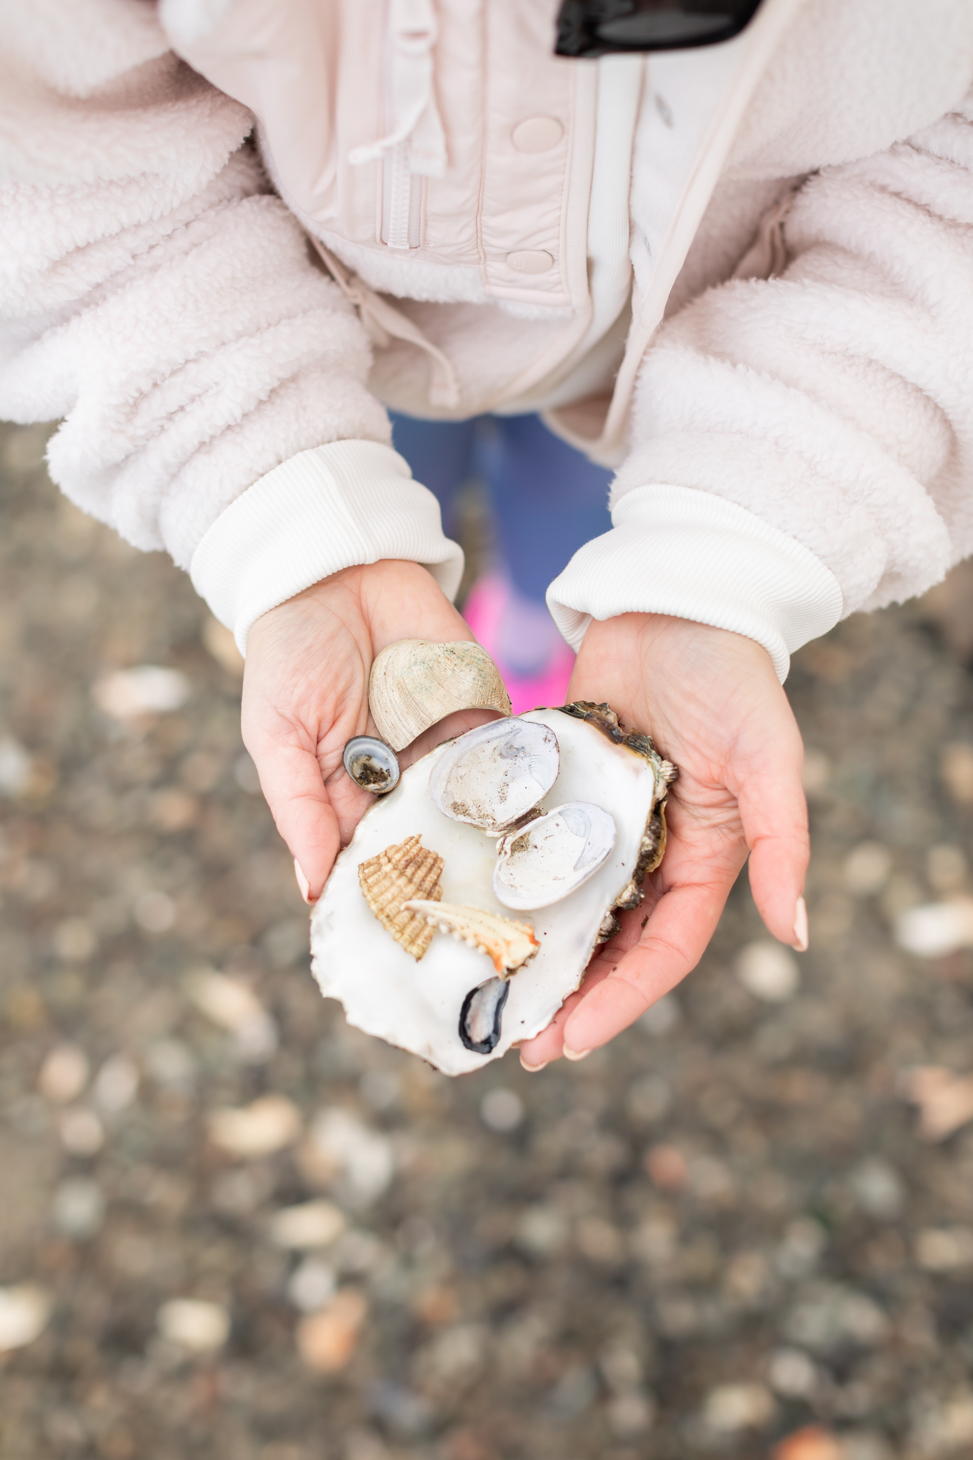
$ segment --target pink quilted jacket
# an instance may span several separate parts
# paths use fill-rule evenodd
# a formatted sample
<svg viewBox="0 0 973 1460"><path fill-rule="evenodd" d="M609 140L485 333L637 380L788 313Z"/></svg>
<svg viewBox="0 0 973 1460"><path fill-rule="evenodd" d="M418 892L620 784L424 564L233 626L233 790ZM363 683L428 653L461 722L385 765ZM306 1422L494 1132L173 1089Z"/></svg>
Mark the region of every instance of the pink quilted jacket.
<svg viewBox="0 0 973 1460"><path fill-rule="evenodd" d="M737 40L694 51L573 62L551 54L556 0L118 0L0 0L0 406L12 420L64 418L50 450L51 469L68 494L143 547L168 547L241 642L258 614L346 563L405 556L426 563L449 592L459 580L460 551L442 536L434 501L390 448L384 405L431 417L542 409L553 428L617 470L612 532L583 549L552 586L549 602L569 642L578 643L589 620L636 608L681 614L752 635L785 673L789 651L848 613L921 590L973 547L973 187L973 10L966 0L767 0Z"/></svg>

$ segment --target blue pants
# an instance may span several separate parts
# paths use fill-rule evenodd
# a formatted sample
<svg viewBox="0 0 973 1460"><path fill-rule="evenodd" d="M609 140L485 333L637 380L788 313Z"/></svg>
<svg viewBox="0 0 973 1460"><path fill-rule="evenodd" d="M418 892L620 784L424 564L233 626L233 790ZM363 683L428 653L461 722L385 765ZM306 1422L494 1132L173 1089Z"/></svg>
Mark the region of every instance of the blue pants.
<svg viewBox="0 0 973 1460"><path fill-rule="evenodd" d="M590 462L585 456L553 435L536 415L501 417L482 416L460 422L426 421L392 413L393 446L409 463L415 478L430 489L440 502L445 533L453 537L457 531L456 504L458 489L473 476L487 484L501 564L521 594L542 603L548 586L582 544L612 528L606 500L613 473Z"/></svg>

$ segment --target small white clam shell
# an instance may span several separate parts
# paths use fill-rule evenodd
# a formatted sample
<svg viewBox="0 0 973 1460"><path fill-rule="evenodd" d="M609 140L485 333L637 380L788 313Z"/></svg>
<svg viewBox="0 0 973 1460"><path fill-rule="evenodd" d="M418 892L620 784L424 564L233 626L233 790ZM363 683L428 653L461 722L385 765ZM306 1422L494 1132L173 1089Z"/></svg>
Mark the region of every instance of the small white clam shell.
<svg viewBox="0 0 973 1460"><path fill-rule="evenodd" d="M458 738L443 754L430 777L430 793L434 806L450 818L479 828L497 837L525 816L549 791L557 778L559 767L558 741L552 729L544 725L515 717L479 727Z"/></svg>
<svg viewBox="0 0 973 1460"><path fill-rule="evenodd" d="M616 840L616 826L613 817L599 806L584 802L574 802L559 806L521 828L502 837L498 843L498 858L493 877L493 890L499 902L515 911L549 906L567 897L591 877L611 854Z"/></svg>
<svg viewBox="0 0 973 1460"><path fill-rule="evenodd" d="M403 640L386 647L373 661L369 681L369 707L380 736L395 751L400 751L424 731L455 711L472 708L492 709L507 717L511 712L510 701L497 667L485 649L473 642L434 643L418 640Z"/></svg>

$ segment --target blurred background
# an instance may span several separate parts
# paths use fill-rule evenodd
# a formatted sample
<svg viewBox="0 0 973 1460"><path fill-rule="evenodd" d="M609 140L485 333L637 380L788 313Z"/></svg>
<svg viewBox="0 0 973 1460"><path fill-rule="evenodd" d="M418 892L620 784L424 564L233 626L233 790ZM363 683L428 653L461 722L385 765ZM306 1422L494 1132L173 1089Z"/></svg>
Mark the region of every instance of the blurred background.
<svg viewBox="0 0 973 1460"><path fill-rule="evenodd" d="M229 638L166 559L138 554L60 498L43 471L44 429L0 427L0 1452L9 1460L583 1460L934 1460L973 1455L973 902L967 859L973 856L973 579L962 569L920 604L851 620L798 655L787 687L805 733L814 852L808 888L812 951L800 957L765 939L743 878L701 968L608 1050L529 1078L512 1057L455 1082L345 1026L339 1007L321 1000L308 971L307 916L238 733L241 663ZM475 556L481 515L474 490L464 508Z"/></svg>

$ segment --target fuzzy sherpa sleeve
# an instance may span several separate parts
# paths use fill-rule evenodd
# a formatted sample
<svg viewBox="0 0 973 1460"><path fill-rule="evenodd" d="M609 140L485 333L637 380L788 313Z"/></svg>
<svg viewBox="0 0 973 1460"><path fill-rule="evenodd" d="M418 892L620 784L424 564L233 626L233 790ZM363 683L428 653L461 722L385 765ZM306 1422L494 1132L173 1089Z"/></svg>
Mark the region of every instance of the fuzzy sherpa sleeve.
<svg viewBox="0 0 973 1460"><path fill-rule="evenodd" d="M172 55L152 7L139 0L0 0L0 415L21 422L64 418L48 449L51 474L73 500L143 549L166 549L185 567L210 526L249 486L295 455L341 438L384 443L390 438L385 413L364 387L370 354L365 332L337 289L310 260L301 229L269 187L249 139L251 116Z"/></svg>
<svg viewBox="0 0 973 1460"><path fill-rule="evenodd" d="M555 610L576 638L588 619L626 608L668 611L738 629L765 643L785 673L787 653L853 610L877 607L922 592L973 549L973 99L923 132L865 160L824 170L801 187L785 224L788 264L780 277L728 282L705 293L668 320L646 355L637 386L631 451L613 486L614 531L583 550L551 591ZM704 605L698 613L666 605L671 601Z"/></svg>

